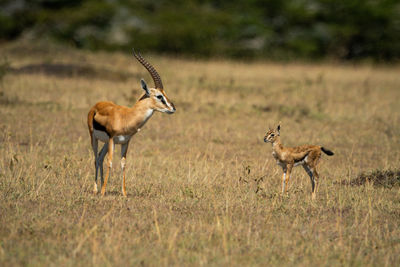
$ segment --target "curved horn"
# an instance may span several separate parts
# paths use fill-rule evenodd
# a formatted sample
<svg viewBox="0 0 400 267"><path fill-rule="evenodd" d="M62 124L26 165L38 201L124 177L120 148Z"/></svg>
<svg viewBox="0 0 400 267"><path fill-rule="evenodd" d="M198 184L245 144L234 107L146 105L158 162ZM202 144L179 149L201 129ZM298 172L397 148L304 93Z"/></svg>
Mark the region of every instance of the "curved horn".
<svg viewBox="0 0 400 267"><path fill-rule="evenodd" d="M157 89L163 89L163 86L162 81L160 76L153 66L144 59L140 54L141 53L136 54L135 50L133 48L133 53L136 59L147 69L151 76Z"/></svg>

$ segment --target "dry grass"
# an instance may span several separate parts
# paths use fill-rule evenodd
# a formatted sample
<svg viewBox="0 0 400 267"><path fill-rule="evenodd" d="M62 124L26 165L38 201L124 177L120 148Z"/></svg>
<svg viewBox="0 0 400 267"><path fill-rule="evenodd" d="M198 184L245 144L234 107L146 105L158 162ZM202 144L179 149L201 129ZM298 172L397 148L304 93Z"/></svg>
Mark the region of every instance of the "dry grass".
<svg viewBox="0 0 400 267"><path fill-rule="evenodd" d="M149 74L130 56L121 54L91 53L53 47L26 46L22 44L7 44L0 48L14 70L37 64L91 67L90 75L74 72L49 74L47 68L38 73L11 72L5 76L0 84L0 266L33 265L73 266L100 265L291 265L310 266L375 265L390 266L400 262L400 187L375 187L369 182L356 186L344 186L342 180L350 181L361 173L372 170L398 169L400 158L400 67L347 66L303 64L244 63L225 61L195 61L146 55L162 75L168 96L175 102L177 113L173 115L156 114L133 140L127 157L128 199L121 196L120 169L115 167L104 198L91 195L94 172L92 154L85 122L88 109L97 101L108 99L128 106L140 93L138 77L143 77L151 84ZM323 157L320 167L321 183L316 201L310 200L311 185L304 171L296 167L288 195L280 196L280 170L272 159L270 145L262 142L264 132L278 121L282 121L281 137L286 146L307 143L320 144L336 152L334 157ZM133 78L119 80L106 78L127 74ZM104 75L104 70L109 70L113 75ZM114 166L120 166L116 155Z"/></svg>

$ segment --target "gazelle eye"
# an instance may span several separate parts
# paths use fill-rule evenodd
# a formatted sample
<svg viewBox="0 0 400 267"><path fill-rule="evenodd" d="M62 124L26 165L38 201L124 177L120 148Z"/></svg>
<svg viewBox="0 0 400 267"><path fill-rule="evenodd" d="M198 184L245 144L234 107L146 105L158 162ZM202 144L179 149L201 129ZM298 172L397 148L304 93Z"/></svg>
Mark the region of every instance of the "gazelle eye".
<svg viewBox="0 0 400 267"><path fill-rule="evenodd" d="M274 134L269 135L272 137L274 137Z"/></svg>
<svg viewBox="0 0 400 267"><path fill-rule="evenodd" d="M162 95L157 95L157 98L161 100L163 97Z"/></svg>

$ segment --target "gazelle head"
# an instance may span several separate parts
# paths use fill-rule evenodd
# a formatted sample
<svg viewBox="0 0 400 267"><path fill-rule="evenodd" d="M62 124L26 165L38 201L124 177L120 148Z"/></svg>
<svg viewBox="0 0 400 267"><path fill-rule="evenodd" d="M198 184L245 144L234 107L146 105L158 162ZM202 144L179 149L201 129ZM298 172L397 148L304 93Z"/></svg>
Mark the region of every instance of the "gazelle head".
<svg viewBox="0 0 400 267"><path fill-rule="evenodd" d="M174 105L168 98L164 90L163 89L163 85L160 76L153 66L149 63L139 54L137 54L133 51L135 58L147 69L151 76L155 84L155 88L149 88L146 83L142 78L141 81L141 86L145 93L141 99L145 98L149 98L151 101L151 105L152 109L158 111L169 114L173 114L176 110Z"/></svg>
<svg viewBox="0 0 400 267"><path fill-rule="evenodd" d="M280 135L280 125L278 125L276 129L271 129L266 133L264 138L264 142L267 142L274 143L276 140Z"/></svg>
<svg viewBox="0 0 400 267"><path fill-rule="evenodd" d="M151 105L154 110L169 114L173 114L176 110L174 105L168 98L163 90L158 88L148 88L147 84L146 83L142 78L141 80L141 84L142 88L145 92L144 98L145 97L150 98L152 105Z"/></svg>

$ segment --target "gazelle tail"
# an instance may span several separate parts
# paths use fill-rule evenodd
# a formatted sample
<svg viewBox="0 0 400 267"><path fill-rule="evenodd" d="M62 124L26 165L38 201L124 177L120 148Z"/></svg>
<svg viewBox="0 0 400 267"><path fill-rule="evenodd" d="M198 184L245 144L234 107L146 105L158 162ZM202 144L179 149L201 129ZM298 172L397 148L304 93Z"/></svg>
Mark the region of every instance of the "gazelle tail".
<svg viewBox="0 0 400 267"><path fill-rule="evenodd" d="M323 147L321 147L321 150L326 154L329 156L331 156L335 154L331 151Z"/></svg>

